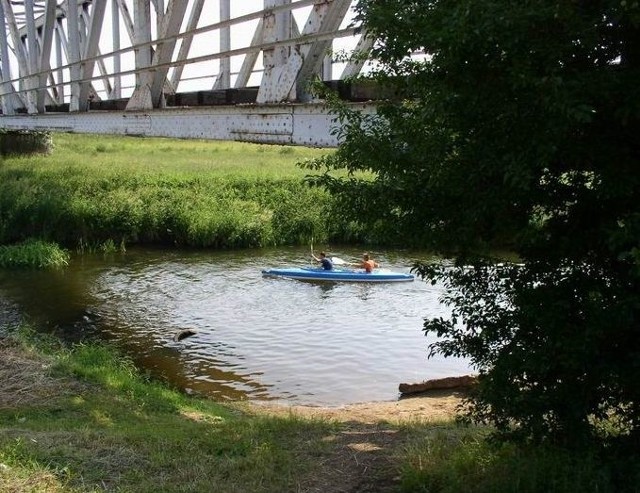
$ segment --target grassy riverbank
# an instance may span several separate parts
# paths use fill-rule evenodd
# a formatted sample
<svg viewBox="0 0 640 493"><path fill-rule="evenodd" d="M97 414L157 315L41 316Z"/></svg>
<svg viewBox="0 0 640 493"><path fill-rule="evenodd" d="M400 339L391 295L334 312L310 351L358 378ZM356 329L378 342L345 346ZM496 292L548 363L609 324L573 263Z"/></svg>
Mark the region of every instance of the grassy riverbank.
<svg viewBox="0 0 640 493"><path fill-rule="evenodd" d="M65 134L53 134L54 150L51 155L6 157L0 163L0 244L9 244L32 238L56 242L68 248L87 249L101 248L105 244L119 246L137 243L226 248L305 244L313 237L318 241L364 241L363 233L351 224L341 224L333 212L332 200L326 192L303 184L305 172L295 164L331 151L316 149L223 142Z"/></svg>
<svg viewBox="0 0 640 493"><path fill-rule="evenodd" d="M114 491L131 492L345 492L559 492L590 492L639 491L629 482L639 478L631 462L623 480L609 466L580 451L570 453L547 449L494 448L482 441L483 429L458 427L451 423L410 420L399 423L385 420L384 410L373 405L367 421L348 414L340 419L306 417L299 412L271 413L258 407L232 403L222 404L181 394L141 376L131 364L104 346L79 345L67 350L57 343L22 332L0 342L0 491L49 493ZM423 409L432 397L413 409Z"/></svg>
<svg viewBox="0 0 640 493"><path fill-rule="evenodd" d="M0 374L3 384L0 400L0 491L67 492L111 491L140 492L252 492L337 491L339 486L350 482L375 484L392 482L398 470L396 464L387 462L401 441L387 440L374 446L379 439L404 436L406 432L399 426L389 428L378 436L379 426L302 418L292 414L280 416L252 412L251 408L230 404L225 405L183 395L139 375L132 365L102 346L81 345L69 351L52 342L22 343L0 339ZM357 457L361 464L375 464L384 445L384 459L375 469L365 471L351 459Z"/></svg>

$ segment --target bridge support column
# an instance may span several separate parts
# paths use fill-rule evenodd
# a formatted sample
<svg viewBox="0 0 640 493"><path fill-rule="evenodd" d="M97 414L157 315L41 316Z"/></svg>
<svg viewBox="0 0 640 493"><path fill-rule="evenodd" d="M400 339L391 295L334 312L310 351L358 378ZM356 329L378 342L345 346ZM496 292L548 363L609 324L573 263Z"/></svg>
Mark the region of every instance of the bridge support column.
<svg viewBox="0 0 640 493"><path fill-rule="evenodd" d="M220 59L220 65L218 77L214 85L214 89L227 89L231 87L230 82L230 58L227 56ZM230 27L227 26L220 29L220 51L229 51L231 47ZM220 21L228 21L230 18L230 0L220 0Z"/></svg>
<svg viewBox="0 0 640 493"><path fill-rule="evenodd" d="M259 103L278 103L283 101L296 99L294 84L298 73L303 64L303 60L297 47L280 46L264 50L263 55L264 72L256 100ZM266 44L286 40L291 38L291 16L290 12L285 11L277 13L268 12L263 20L263 40ZM265 0L264 5L265 9L290 3L292 0Z"/></svg>
<svg viewBox="0 0 640 493"><path fill-rule="evenodd" d="M331 47L332 39L319 38L312 41L291 46L277 46L263 49L264 71L256 102L261 103L279 103L285 101L300 101L307 102L312 99L307 87L309 82L323 73L323 64ZM334 32L339 29L341 23L350 7L351 0L325 0L315 4L303 29L302 34L311 36ZM269 8L290 3L290 0L264 0L266 13L263 22L263 40L265 44L276 43L290 39L293 27L290 12L271 13Z"/></svg>
<svg viewBox="0 0 640 493"><path fill-rule="evenodd" d="M0 155L5 155L16 154L20 155L37 154L48 154L52 151L53 145L51 134L49 132L33 131L0 131Z"/></svg>

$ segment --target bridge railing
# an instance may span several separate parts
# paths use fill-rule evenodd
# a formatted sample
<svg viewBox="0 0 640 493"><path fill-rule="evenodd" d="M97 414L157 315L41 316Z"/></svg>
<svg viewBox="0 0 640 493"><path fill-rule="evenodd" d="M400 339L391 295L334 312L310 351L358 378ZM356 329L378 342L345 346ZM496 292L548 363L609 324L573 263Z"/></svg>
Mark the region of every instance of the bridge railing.
<svg viewBox="0 0 640 493"><path fill-rule="evenodd" d="M373 41L351 24L352 0L273 0L233 2L229 0L168 0L165 6L164 0L68 0L58 3L54 0L0 1L0 76L0 97L3 115L26 113L34 115L63 108L71 112L84 112L106 101L116 102L126 110L146 110L163 108L170 101L180 100L178 90L238 90L255 87L251 93L257 103L277 103L310 100L306 84L313 79L331 80L350 77L360 72ZM335 60L331 57L339 43L344 41L356 56L341 65L342 73L335 75Z"/></svg>

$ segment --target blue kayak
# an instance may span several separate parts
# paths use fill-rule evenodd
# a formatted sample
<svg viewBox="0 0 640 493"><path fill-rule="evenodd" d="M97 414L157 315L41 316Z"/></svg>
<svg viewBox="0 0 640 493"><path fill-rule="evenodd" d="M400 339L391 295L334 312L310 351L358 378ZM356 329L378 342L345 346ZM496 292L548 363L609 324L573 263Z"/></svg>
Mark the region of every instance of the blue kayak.
<svg viewBox="0 0 640 493"><path fill-rule="evenodd" d="M405 282L414 280L414 276L411 274L378 270L371 273L367 273L362 270L340 269L325 270L321 268L275 268L263 270L262 275L269 277L275 277L307 281L374 282Z"/></svg>

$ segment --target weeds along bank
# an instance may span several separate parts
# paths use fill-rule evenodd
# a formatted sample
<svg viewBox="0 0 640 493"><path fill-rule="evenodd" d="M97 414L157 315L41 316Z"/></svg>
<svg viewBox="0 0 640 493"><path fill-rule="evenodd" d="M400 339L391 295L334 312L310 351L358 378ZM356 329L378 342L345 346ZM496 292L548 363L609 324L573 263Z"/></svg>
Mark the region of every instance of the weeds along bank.
<svg viewBox="0 0 640 493"><path fill-rule="evenodd" d="M106 244L116 245L137 243L219 248L252 247L307 243L313 237L319 241L361 241L365 239L353 225L340 223L330 196L323 189L310 187L303 182L306 172L295 164L322 155L326 150L238 143L88 135L53 134L54 150L50 156L6 157L0 163L0 244L10 244L33 238L56 242L71 248L98 248Z"/></svg>

